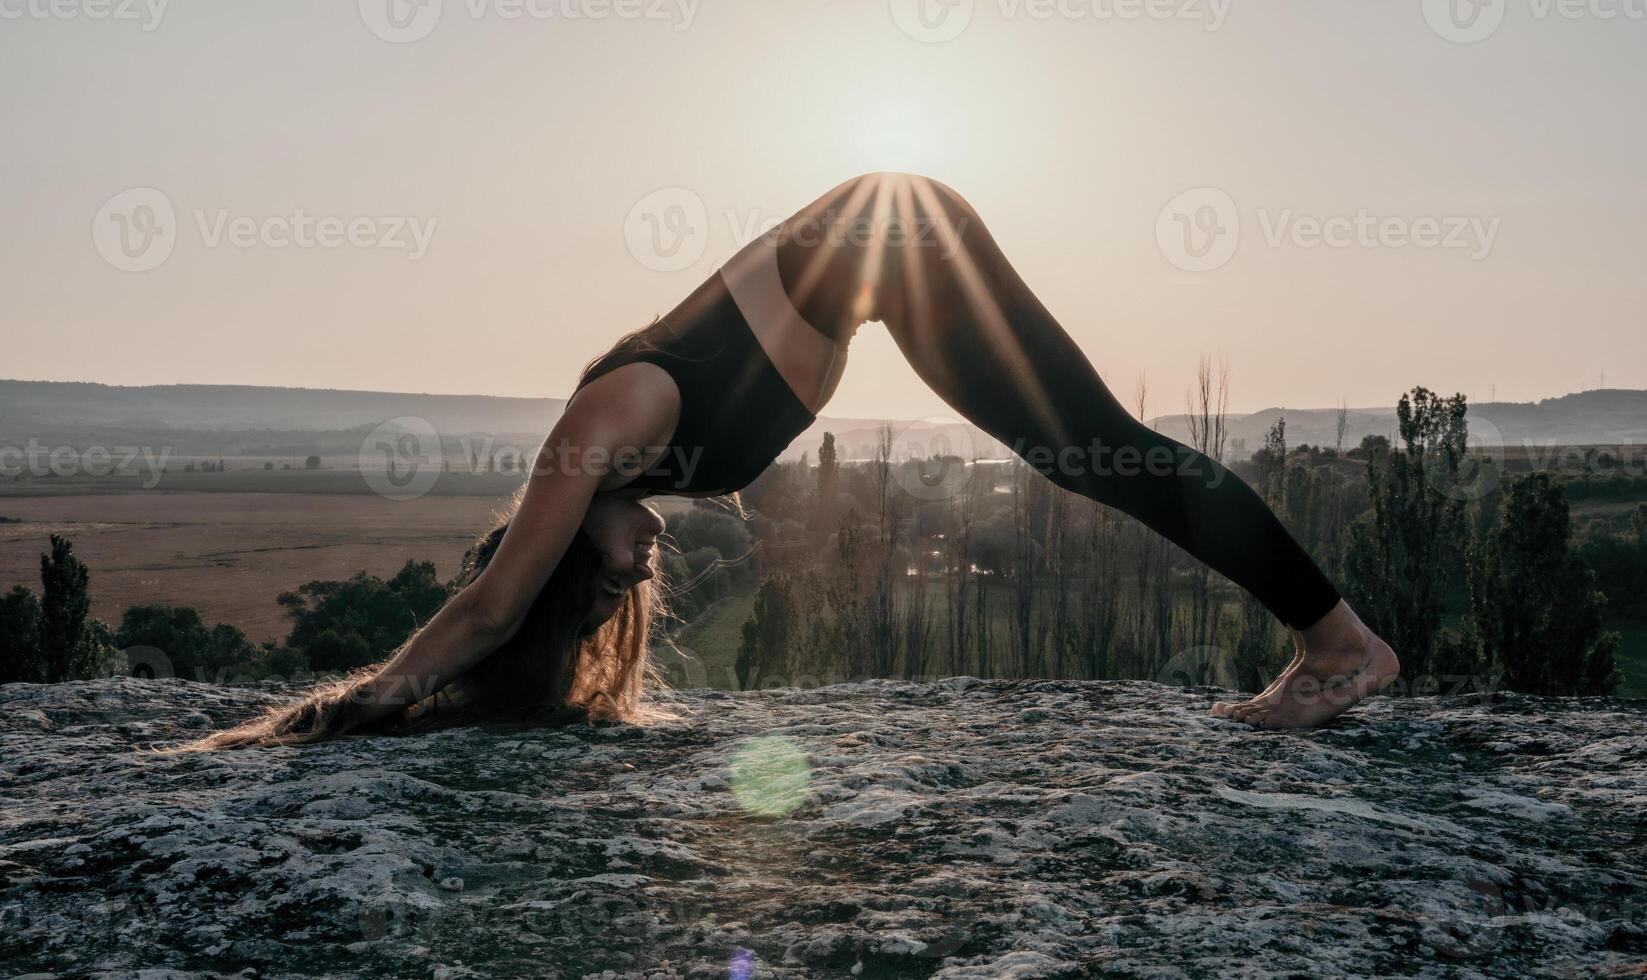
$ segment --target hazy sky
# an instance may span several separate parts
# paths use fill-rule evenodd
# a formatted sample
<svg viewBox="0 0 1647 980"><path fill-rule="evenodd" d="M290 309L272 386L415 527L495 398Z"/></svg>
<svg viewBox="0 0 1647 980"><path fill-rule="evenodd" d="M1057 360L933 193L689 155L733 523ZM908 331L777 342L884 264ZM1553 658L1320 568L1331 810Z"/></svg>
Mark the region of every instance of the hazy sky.
<svg viewBox="0 0 1647 980"><path fill-rule="evenodd" d="M926 172L968 196L1022 274L1126 402L1147 374L1151 414L1179 410L1201 353L1229 359L1233 408L1388 404L1412 384L1521 401L1597 386L1647 387L1647 124L1647 0L1148 0L621 0L278 0L145 0L0 0L0 271L1 377L140 383L195 382L558 396L616 336L676 304L748 236L856 172L886 169ZM863 330L830 416L941 414L880 329Z"/></svg>

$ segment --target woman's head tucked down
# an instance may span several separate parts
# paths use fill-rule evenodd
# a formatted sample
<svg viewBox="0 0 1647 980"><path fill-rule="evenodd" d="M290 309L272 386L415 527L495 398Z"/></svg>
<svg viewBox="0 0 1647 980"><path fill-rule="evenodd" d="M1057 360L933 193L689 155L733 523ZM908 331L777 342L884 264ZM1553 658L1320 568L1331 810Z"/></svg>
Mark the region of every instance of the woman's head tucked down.
<svg viewBox="0 0 1647 980"><path fill-rule="evenodd" d="M362 723L366 682L384 666L379 663L317 688L300 702L181 747L186 750L312 743L346 734L408 734L456 725L512 721L556 724L588 720L646 721L669 716L646 699L647 687L661 683L649 657L649 637L661 602L655 568L656 540L665 525L656 512L636 501L609 494L598 495L567 550L528 611L519 629L493 653L432 695L379 720ZM509 526L507 518L468 549L456 585L460 590L481 577Z"/></svg>

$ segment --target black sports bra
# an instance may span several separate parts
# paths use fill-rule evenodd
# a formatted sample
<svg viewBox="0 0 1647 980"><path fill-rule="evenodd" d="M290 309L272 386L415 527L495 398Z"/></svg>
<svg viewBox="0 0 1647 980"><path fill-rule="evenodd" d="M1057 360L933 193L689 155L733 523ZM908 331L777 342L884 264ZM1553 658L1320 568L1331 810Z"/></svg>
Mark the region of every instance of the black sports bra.
<svg viewBox="0 0 1647 980"><path fill-rule="evenodd" d="M679 389L679 422L664 453L627 487L663 494L731 493L752 483L799 434L815 422L815 416L797 397L766 354L735 301L719 269L665 318L660 318L600 358L586 370L577 388L620 366L637 362L656 364L670 374Z"/></svg>

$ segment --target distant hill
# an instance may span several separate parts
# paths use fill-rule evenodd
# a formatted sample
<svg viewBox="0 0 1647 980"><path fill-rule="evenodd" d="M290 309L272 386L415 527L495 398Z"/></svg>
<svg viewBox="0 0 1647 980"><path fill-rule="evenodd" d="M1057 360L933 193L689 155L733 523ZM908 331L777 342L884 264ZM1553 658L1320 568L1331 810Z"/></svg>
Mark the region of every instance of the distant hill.
<svg viewBox="0 0 1647 980"><path fill-rule="evenodd" d="M4 381L0 381L0 419L8 436L20 421L39 420L63 425L142 429L251 430L344 430L373 425L404 414L425 418L442 432L545 432L564 408L564 398L512 398L477 395L449 395L226 385L172 385L129 387L87 383Z"/></svg>
<svg viewBox="0 0 1647 980"><path fill-rule="evenodd" d="M91 383L0 380L0 445L24 445L32 438L45 445L166 445L178 456L267 456L281 459L315 453L325 456L354 454L364 433L387 419L408 415L429 421L446 439L493 436L501 444L534 449L561 415L567 399L424 394L252 386L202 385L118 386ZM796 440L783 457L797 460L804 451L815 457L825 431L835 431L843 458L870 458L874 455L878 426L888 423L909 439L930 447L952 446L984 455L1002 454L1006 450L969 426L938 427L895 420L823 418Z"/></svg>
<svg viewBox="0 0 1647 980"><path fill-rule="evenodd" d="M1470 405L1468 414L1472 445L1550 445L1634 443L1647 442L1647 390L1599 389L1526 403L1492 402ZM1265 435L1278 418L1285 417L1288 445L1309 444L1335 446L1338 409L1272 408L1246 415L1230 415L1228 423L1231 449L1244 442L1246 454L1261 446ZM1349 408L1346 446L1354 446L1369 433L1396 438L1397 423L1394 405L1387 408ZM1157 416L1150 424L1159 431L1186 442L1190 436L1186 415Z"/></svg>
<svg viewBox="0 0 1647 980"><path fill-rule="evenodd" d="M487 437L524 448L534 448L564 411L565 399L426 394L248 386L178 385L128 387L88 383L0 380L0 446L27 444L30 438L47 445L165 444L179 455L287 456L353 454L364 431L388 419L404 415L426 419L447 438ZM1600 389L1527 403L1494 402L1471 406L1472 438L1486 444L1575 444L1647 442L1647 390ZM969 426L825 416L791 445L782 458L797 459L803 452L815 459L824 431L835 432L842 459L872 458L881 424L895 428L899 455L947 450L961 455L1000 456L1008 449ZM1286 417L1288 444L1332 445L1336 442L1337 409L1272 408L1228 417L1231 456L1244 456L1258 447L1277 418ZM1349 409L1346 443L1353 446L1367 434L1394 435L1397 423L1394 406ZM1187 417L1167 414L1150 420L1153 427L1175 438L1188 441Z"/></svg>

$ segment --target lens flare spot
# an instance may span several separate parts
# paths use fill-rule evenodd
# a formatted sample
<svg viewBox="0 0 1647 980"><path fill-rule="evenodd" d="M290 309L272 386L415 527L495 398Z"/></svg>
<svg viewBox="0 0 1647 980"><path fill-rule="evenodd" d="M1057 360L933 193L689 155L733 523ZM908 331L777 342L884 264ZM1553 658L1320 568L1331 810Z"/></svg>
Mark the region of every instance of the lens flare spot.
<svg viewBox="0 0 1647 980"><path fill-rule="evenodd" d="M793 811L803 802L810 782L810 767L803 749L795 739L785 736L769 736L747 739L735 752L731 761L731 789L738 804L749 813L760 816L783 816Z"/></svg>

